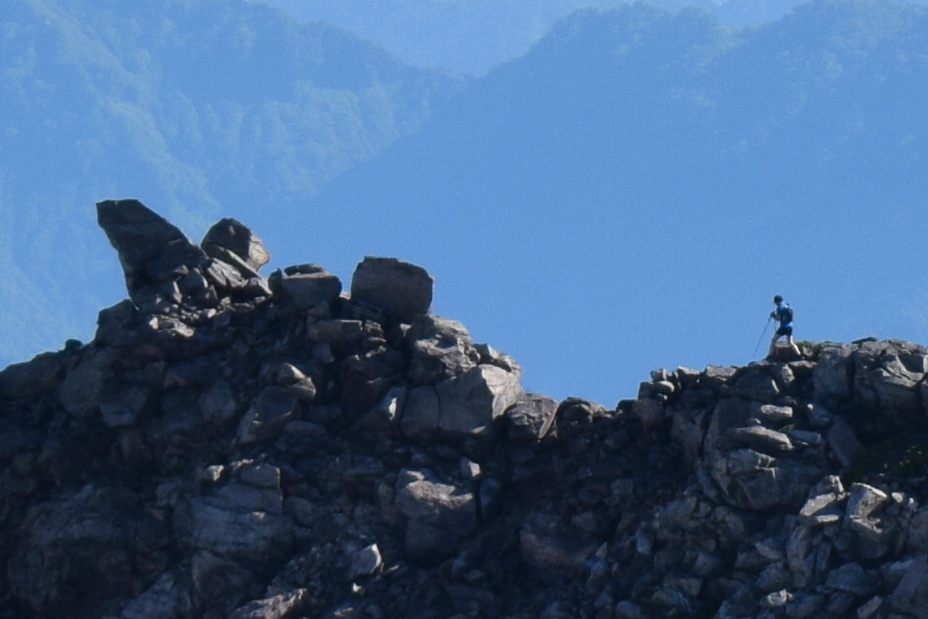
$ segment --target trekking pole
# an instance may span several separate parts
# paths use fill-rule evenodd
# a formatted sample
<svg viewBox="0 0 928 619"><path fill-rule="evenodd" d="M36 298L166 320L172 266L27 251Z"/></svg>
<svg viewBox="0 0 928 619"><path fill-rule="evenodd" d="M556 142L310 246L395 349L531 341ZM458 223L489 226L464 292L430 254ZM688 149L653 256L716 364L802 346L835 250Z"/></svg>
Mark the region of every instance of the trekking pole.
<svg viewBox="0 0 928 619"><path fill-rule="evenodd" d="M752 357L756 355L759 347L764 337L772 319L772 316L767 318L768 320L760 337L753 353Z"/></svg>

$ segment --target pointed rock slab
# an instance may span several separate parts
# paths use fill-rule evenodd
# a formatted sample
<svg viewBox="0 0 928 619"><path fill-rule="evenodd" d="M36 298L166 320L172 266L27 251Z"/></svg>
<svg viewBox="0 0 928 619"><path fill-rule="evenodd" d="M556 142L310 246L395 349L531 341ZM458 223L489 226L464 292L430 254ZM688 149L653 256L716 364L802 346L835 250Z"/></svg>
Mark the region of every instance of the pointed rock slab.
<svg viewBox="0 0 928 619"><path fill-rule="evenodd" d="M203 239L201 244L204 250L214 257L224 260L228 262L225 251L216 251L217 249L225 250L232 253L244 262L247 266L256 271L270 260L270 254L265 248L261 239L255 235L248 227L233 218L224 218L212 226Z"/></svg>
<svg viewBox="0 0 928 619"><path fill-rule="evenodd" d="M433 287L433 277L424 269L416 265L393 258L375 257L367 256L357 267L353 275L351 287L351 299L359 303L372 305L384 311L390 318L402 322L410 322L417 316L428 313L432 301Z"/></svg>
<svg viewBox="0 0 928 619"><path fill-rule="evenodd" d="M124 200L108 200L97 203L98 222L117 252L125 274L127 289L131 298L138 304L167 281L180 278L190 270L199 267L206 258L206 254L194 244L176 227L137 200L128 199Z"/></svg>

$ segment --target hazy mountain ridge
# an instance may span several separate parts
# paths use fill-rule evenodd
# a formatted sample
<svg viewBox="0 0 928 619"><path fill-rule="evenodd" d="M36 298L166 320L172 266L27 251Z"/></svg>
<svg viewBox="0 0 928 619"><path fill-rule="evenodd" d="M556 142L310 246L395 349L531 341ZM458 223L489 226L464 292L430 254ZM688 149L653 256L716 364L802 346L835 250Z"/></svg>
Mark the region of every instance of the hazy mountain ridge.
<svg viewBox="0 0 928 619"><path fill-rule="evenodd" d="M866 239L897 235L926 222L923 203L928 127L922 108L928 76L925 9L904 4L821 2L802 5L787 18L759 28L733 31L702 11L671 13L644 6L578 13L562 21L528 55L499 67L467 90L420 132L326 188L312 203L322 212L337 206L372 229L388 231L373 250L426 262L439 251L461 267L445 271L457 311L473 330L527 360L565 351L589 364L553 369L531 386L541 389L557 383L584 384L584 374L603 373L602 359L618 373L628 361L622 351L650 351L652 367L672 362L673 353L694 364L723 357L731 341L755 342L763 325L744 322L752 313L751 299L768 298L770 289L791 289L817 310L804 313L804 329L850 340L886 318L860 310L853 289L876 278L887 298L923 287L922 277L907 269L884 269L882 250ZM437 247L414 232L422 226L439 231L449 227L439 213L454 212L458 243ZM497 312L530 317L498 325L469 291L493 289ZM571 324L544 344L536 337L538 325ZM470 270L467 255L478 251L500 269ZM532 251L514 251L506 239L516 233L535 242ZM686 352L678 334L695 331L706 334ZM902 264L918 260L915 249L897 248ZM895 330L917 340L913 327L897 320ZM619 299L606 306L605 287ZM667 305L668 285L676 302Z"/></svg>
<svg viewBox="0 0 928 619"><path fill-rule="evenodd" d="M299 19L332 23L392 50L407 61L418 66L442 66L461 73L482 75L495 66L522 55L560 19L575 11L585 9L612 9L635 4L629 0L502 0L478 2L463 0L315 0L311 2L296 0L262 0L268 4L280 7ZM739 26L763 24L781 18L801 2L797 0L651 0L646 3L671 12L693 6L710 12L724 23ZM912 0L911 4L925 4L924 0Z"/></svg>
<svg viewBox="0 0 928 619"><path fill-rule="evenodd" d="M402 135L411 132L461 85L456 79L412 69L376 47L326 25L299 25L265 6L240 2L163 2L143 4L14 0L3 4L2 66L5 76L0 87L0 201L12 246L5 262L2 359L5 363L33 354L38 340L47 348L69 336L81 336L80 323L119 293L104 282L112 269L97 241L90 204L105 197L137 195L160 201L173 218L199 230L220 207L234 210L304 199L325 182ZM43 336L23 328L22 316L41 312L50 317ZM64 282L59 274L66 264L69 275Z"/></svg>

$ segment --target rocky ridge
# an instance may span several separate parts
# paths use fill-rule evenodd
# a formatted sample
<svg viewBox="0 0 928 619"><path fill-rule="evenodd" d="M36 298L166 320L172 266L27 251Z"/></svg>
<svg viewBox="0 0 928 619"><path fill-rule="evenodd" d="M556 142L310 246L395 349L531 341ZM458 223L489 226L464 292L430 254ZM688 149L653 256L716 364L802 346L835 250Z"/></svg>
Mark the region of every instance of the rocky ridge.
<svg viewBox="0 0 928 619"><path fill-rule="evenodd" d="M522 390L518 363L488 345L474 343L463 324L430 314L433 281L424 269L395 259L366 257L358 266L347 294L336 276L311 263L260 276L270 255L250 229L231 218L217 222L199 245L136 200L98 203L99 222L120 257L130 299L101 311L93 343L76 342L0 372L0 617L77 619L498 618L790 617L928 618L928 493L922 435L928 432L928 349L908 342L867 340L806 346L804 359L775 359L737 368L655 370L636 396L611 408L574 397L560 402Z"/></svg>

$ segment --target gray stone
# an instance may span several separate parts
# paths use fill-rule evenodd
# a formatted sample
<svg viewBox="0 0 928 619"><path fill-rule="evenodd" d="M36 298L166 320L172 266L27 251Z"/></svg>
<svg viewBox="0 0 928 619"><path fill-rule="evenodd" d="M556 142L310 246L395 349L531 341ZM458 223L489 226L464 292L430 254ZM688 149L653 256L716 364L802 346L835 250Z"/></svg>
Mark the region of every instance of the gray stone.
<svg viewBox="0 0 928 619"><path fill-rule="evenodd" d="M424 269L416 265L393 258L375 257L366 256L358 265L353 275L351 287L351 300L359 303L372 305L380 309L389 317L400 322L410 322L416 317L428 313L432 302L433 286L433 277Z"/></svg>
<svg viewBox="0 0 928 619"><path fill-rule="evenodd" d="M104 388L111 376L110 368L116 356L113 350L101 349L83 357L77 367L68 372L58 391L58 396L64 408L68 413L79 417L83 417L98 409L99 400Z"/></svg>
<svg viewBox="0 0 928 619"><path fill-rule="evenodd" d="M888 501L888 496L880 490L865 484L855 483L851 487L846 510L846 527L865 540L877 544L885 543L889 532L879 518L871 517L882 505Z"/></svg>
<svg viewBox="0 0 928 619"><path fill-rule="evenodd" d="M813 384L816 401L821 402L827 406L833 406L849 399L851 395L850 368L853 362L852 355L857 347L853 345L834 345L823 347L818 356L816 365L813 371Z"/></svg>
<svg viewBox="0 0 928 619"><path fill-rule="evenodd" d="M298 590L280 594L269 598L253 601L239 608L229 615L228 619L290 619L300 616L303 605L309 593L304 588Z"/></svg>
<svg viewBox="0 0 928 619"><path fill-rule="evenodd" d="M660 428L665 418L664 413L664 406L660 401L649 398L639 398L632 403L632 415L639 420L643 431L649 433L656 431Z"/></svg>
<svg viewBox="0 0 928 619"><path fill-rule="evenodd" d="M843 467L848 467L853 463L853 459L862 446L850 425L842 419L838 419L825 434L826 439L831 449Z"/></svg>
<svg viewBox="0 0 928 619"><path fill-rule="evenodd" d="M432 437L437 430L441 416L441 409L436 388L432 386L423 386L410 390L400 420L400 427L406 436L413 439L424 440Z"/></svg>
<svg viewBox="0 0 928 619"><path fill-rule="evenodd" d="M776 454L788 452L793 450L792 443L786 434L760 426L750 426L741 428L733 428L726 435L737 442L764 453Z"/></svg>
<svg viewBox="0 0 928 619"><path fill-rule="evenodd" d="M380 550L376 544L372 544L356 552L352 558L349 570L349 579L354 580L364 577L371 576L381 569L383 564Z"/></svg>
<svg viewBox="0 0 928 619"><path fill-rule="evenodd" d="M922 420L922 413L918 385L924 377L924 373L911 372L905 366L899 356L890 354L881 358L880 365L871 371L868 376L880 408L880 413L889 417L901 428L906 428L909 424Z"/></svg>
<svg viewBox="0 0 928 619"><path fill-rule="evenodd" d="M419 387L411 390L400 422L403 432L410 437L420 439L427 438L437 433L446 436L480 435L486 432L493 421L519 400L524 393L515 376L495 366L481 365L459 376L442 382L435 386Z"/></svg>
<svg viewBox="0 0 928 619"><path fill-rule="evenodd" d="M793 409L787 406L779 406L771 404L764 404L757 402L750 405L750 414L761 422L763 426L775 428L791 421L793 417Z"/></svg>
<svg viewBox="0 0 928 619"><path fill-rule="evenodd" d="M152 398L152 390L146 386L131 385L108 390L102 397L99 404L102 420L107 427L116 428L135 424L140 415L151 406Z"/></svg>
<svg viewBox="0 0 928 619"><path fill-rule="evenodd" d="M858 619L869 619L875 616L883 605L885 601L883 597L876 595L867 602L858 607L856 615Z"/></svg>
<svg viewBox="0 0 928 619"><path fill-rule="evenodd" d="M437 481L429 471L404 469L397 480L395 506L407 518L406 551L417 557L450 554L460 539L470 534L477 527L477 507L474 495L455 486Z"/></svg>
<svg viewBox="0 0 928 619"><path fill-rule="evenodd" d="M922 553L928 553L928 506L924 506L919 508L912 518L907 531L909 545L914 549Z"/></svg>
<svg viewBox="0 0 928 619"><path fill-rule="evenodd" d="M261 490L238 484L231 483L224 487L214 496L194 499L191 506L192 529L190 533L195 547L217 556L246 566L259 556L272 563L284 557L293 542L293 531L291 523L283 515L280 493L269 490Z"/></svg>
<svg viewBox="0 0 928 619"><path fill-rule="evenodd" d="M851 562L843 565L831 571L826 578L825 587L849 593L857 597L864 597L874 593L879 585L879 580L878 576L864 569L859 563Z"/></svg>
<svg viewBox="0 0 928 619"><path fill-rule="evenodd" d="M523 524L519 532L520 553L523 560L530 566L543 573L546 577L559 579L564 576L578 573L596 550L597 545L595 541L588 533L559 521L549 514L531 514Z"/></svg>
<svg viewBox="0 0 928 619"><path fill-rule="evenodd" d="M177 228L135 199L121 200L108 200L97 203L98 222L118 254L120 263L123 268L130 297L139 305L164 282L179 279L191 269L200 267L207 255Z"/></svg>
<svg viewBox="0 0 928 619"><path fill-rule="evenodd" d="M130 601L123 609L118 619L172 619L189 613L191 609L191 603L188 595L182 588L177 586L174 578L169 573L165 573L147 590L138 597Z"/></svg>
<svg viewBox="0 0 928 619"><path fill-rule="evenodd" d="M800 522L808 526L821 526L840 522L844 514L844 510L841 504L844 496L837 493L828 493L811 497L804 505L799 513Z"/></svg>
<svg viewBox="0 0 928 619"><path fill-rule="evenodd" d="M228 293L243 290L247 284L247 280L242 275L237 268L221 260L212 258L208 260L203 268L203 272L209 282L215 286L216 290Z"/></svg>
<svg viewBox="0 0 928 619"><path fill-rule="evenodd" d="M516 376L495 366L481 365L451 380L440 383L436 387L441 413L439 421L439 429L444 433L454 435L470 435L481 434L487 431L494 420L504 414L507 409L518 401L524 392Z"/></svg>
<svg viewBox="0 0 928 619"><path fill-rule="evenodd" d="M919 619L928 619L928 557L920 556L909 564L902 578L892 594L890 601L892 608L899 612L908 613Z"/></svg>
<svg viewBox="0 0 928 619"><path fill-rule="evenodd" d="M239 277L245 280L262 279L255 268L236 254L225 248L215 245L203 245L202 248L209 257L228 265L235 269Z"/></svg>
<svg viewBox="0 0 928 619"><path fill-rule="evenodd" d="M317 393L316 388L311 378L306 376L300 369L290 363L278 362L266 366L262 374L265 379L269 384L278 386L295 395L302 402L312 402Z"/></svg>
<svg viewBox="0 0 928 619"><path fill-rule="evenodd" d="M730 506L754 510L766 510L776 508L799 508L803 503L811 486L819 473L816 468L783 458L778 459L749 449L740 449L727 454L713 456L709 461L711 477L718 485L724 499Z"/></svg>
<svg viewBox="0 0 928 619"><path fill-rule="evenodd" d="M354 429L359 432L369 432L384 433L397 424L401 414L405 407L409 394L409 389L401 384L390 389L378 404L356 422Z"/></svg>
<svg viewBox="0 0 928 619"><path fill-rule="evenodd" d="M200 394L197 401L205 420L217 424L223 424L233 418L238 408L238 402L231 388L224 379L218 379L211 386Z"/></svg>
<svg viewBox="0 0 928 619"><path fill-rule="evenodd" d="M774 379L762 365L749 366L741 371L735 376L732 387L734 393L749 400L766 403L773 402L780 393L780 387Z"/></svg>
<svg viewBox="0 0 928 619"><path fill-rule="evenodd" d="M295 303L299 309L307 310L319 305L331 303L338 299L342 289L342 284L337 276L319 267L317 271L308 273L299 272L282 278L280 282L281 288Z"/></svg>
<svg viewBox="0 0 928 619"><path fill-rule="evenodd" d="M298 418L301 412L301 407L297 396L285 388L273 386L264 388L241 420L238 431L238 443L245 444L263 442L275 439L287 423Z"/></svg>
<svg viewBox="0 0 928 619"><path fill-rule="evenodd" d="M265 248L262 241L247 226L232 218L223 218L211 227L203 238L201 245L208 253L212 250L219 248L229 251L243 261L252 269L256 271L270 260L270 254Z"/></svg>
<svg viewBox="0 0 928 619"><path fill-rule="evenodd" d="M509 355L499 351L492 347L486 344L475 344L474 346L480 356L479 364L488 364L497 366L521 378L522 374L522 369L520 365L514 358Z"/></svg>
<svg viewBox="0 0 928 619"><path fill-rule="evenodd" d="M58 387L63 373L63 368L57 356L48 354L38 356L27 362L12 364L0 371L0 398L11 399L33 397L50 393Z"/></svg>
<svg viewBox="0 0 928 619"><path fill-rule="evenodd" d="M96 488L89 485L81 491L55 500L35 504L28 512L15 540L15 546L8 564L9 589L24 607L36 614L58 616L100 616L101 609L95 607L105 600L82 594L87 591L106 591L108 596L128 596L148 588L166 568L168 557L165 548L168 542L165 525L147 514L134 494L122 488Z"/></svg>
<svg viewBox="0 0 928 619"><path fill-rule="evenodd" d="M756 586L764 593L770 593L788 588L792 585L792 574L788 568L782 563L773 563L766 567L758 576L756 582Z"/></svg>
<svg viewBox="0 0 928 619"><path fill-rule="evenodd" d="M452 378L477 366L480 360L480 354L472 343L466 328L459 322L432 315L426 315L418 318L413 322L407 334L410 356L408 378L413 385L430 385Z"/></svg>
<svg viewBox="0 0 928 619"><path fill-rule="evenodd" d="M803 409L806 418L809 424L813 429L820 430L830 427L834 421L835 417L824 405L814 402L806 404Z"/></svg>
<svg viewBox="0 0 928 619"><path fill-rule="evenodd" d="M518 441L537 441L546 436L555 420L555 414L558 408L558 402L550 397L540 394L525 394L510 408L505 413L509 421L509 438Z"/></svg>

